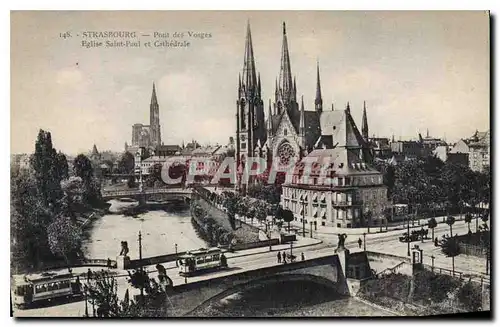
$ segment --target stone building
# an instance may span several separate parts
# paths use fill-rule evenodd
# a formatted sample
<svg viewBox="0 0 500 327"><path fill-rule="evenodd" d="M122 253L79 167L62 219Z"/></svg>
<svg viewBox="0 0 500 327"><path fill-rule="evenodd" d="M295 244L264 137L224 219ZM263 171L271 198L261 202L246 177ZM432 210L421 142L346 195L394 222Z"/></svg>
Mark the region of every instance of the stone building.
<svg viewBox="0 0 500 327"><path fill-rule="evenodd" d="M329 148L316 149L303 158L294 173L291 182L284 184L281 202L283 207L291 210L299 222L304 217L306 224L312 221L314 225L350 228L386 224L383 215L385 207L389 205L387 198L387 188L383 184L383 178L381 173L371 166L366 145L353 120L348 109L341 111L333 111L321 116L321 123L322 131L331 131L330 135L323 135L317 142L335 144ZM331 178L331 182L325 185L321 177L321 165L329 164L327 176ZM304 174L306 165L312 165L312 170L310 174Z"/></svg>

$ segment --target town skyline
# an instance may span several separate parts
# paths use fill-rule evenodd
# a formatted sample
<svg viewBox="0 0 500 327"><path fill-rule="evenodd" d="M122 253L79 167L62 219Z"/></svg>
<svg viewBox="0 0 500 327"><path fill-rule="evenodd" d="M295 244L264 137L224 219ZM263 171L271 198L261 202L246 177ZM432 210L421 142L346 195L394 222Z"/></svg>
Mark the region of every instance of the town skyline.
<svg viewBox="0 0 500 327"><path fill-rule="evenodd" d="M292 72L297 78L297 97L304 96L305 110L313 111L316 79L316 63L319 59L324 111L331 110L332 101L336 110L344 109L348 101L355 121L360 126L363 104L366 100L370 135L399 139L416 139L419 132L452 141L472 135L475 130L489 130L489 33L479 33L478 29L489 30L489 18L486 12L252 12L193 12L180 15L166 12L140 13L152 18L138 23L135 12L108 15L95 12L59 13L55 24L45 24L55 13L12 12L12 32L11 153L31 153L39 128L51 131L55 148L73 154L90 150L95 143L101 150L123 151L125 141L130 144L132 124L147 123L153 82L156 86L159 105L162 139L165 144L180 144L194 139L201 143L224 144L235 134L235 122L238 76L242 72L246 25L250 21L257 70L261 75L265 115L269 100L274 97L274 82L279 72L282 21L287 23ZM162 30L193 30L211 34L210 38L193 42L193 47L186 49L84 49L75 41L61 40L56 31L65 30L70 22L73 30L87 30L89 19L93 19L92 30L118 29L151 32L162 26ZM32 35L30 42L16 42L19 33Z"/></svg>

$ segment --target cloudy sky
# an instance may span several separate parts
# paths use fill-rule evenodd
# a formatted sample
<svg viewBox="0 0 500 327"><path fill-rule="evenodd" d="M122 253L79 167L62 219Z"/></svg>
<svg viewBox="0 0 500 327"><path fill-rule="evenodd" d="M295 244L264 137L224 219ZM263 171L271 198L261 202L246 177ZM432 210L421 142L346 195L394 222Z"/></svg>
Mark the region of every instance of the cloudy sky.
<svg viewBox="0 0 500 327"><path fill-rule="evenodd" d="M332 102L338 110L349 101L354 119L360 124L363 100L367 103L370 134L389 137L416 138L419 131L453 141L489 127L489 18L486 12L330 12L324 11L252 12L13 12L11 16L11 153L32 152L39 128L51 130L55 148L71 154L88 151L95 142L99 149L123 150L124 142L130 143L133 123L149 123L149 106L153 80L157 86L163 142L169 144L196 139L203 143L225 143L235 131L235 107L238 79L243 63L246 22L250 20L257 69L261 74L264 102L274 94L274 82L279 72L282 31L282 21L286 22L293 75L297 76L297 93L304 96L306 109L314 109L316 59L320 62L324 106L330 111ZM155 32L202 32L212 34L211 39L190 39L191 47L183 49L157 48L81 48L82 31L122 30L148 34ZM62 39L60 33L71 30L72 39ZM143 43L152 38L142 37Z"/></svg>

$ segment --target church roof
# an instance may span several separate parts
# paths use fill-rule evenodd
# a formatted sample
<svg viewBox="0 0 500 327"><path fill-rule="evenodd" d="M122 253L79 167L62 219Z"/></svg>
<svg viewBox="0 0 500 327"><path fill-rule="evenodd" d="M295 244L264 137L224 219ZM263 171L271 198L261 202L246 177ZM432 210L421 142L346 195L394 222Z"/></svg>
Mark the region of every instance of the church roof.
<svg viewBox="0 0 500 327"><path fill-rule="evenodd" d="M333 146L349 147L356 148L362 147L365 143L351 115L344 110L336 110L332 111L326 111L322 113L320 117L321 133L323 135L331 135Z"/></svg>
<svg viewBox="0 0 500 327"><path fill-rule="evenodd" d="M359 155L359 150L344 148L346 147L337 147L330 149L318 149L314 150L307 156L300 161L305 162L311 161L320 163L329 162L335 165L331 168L335 170L336 174L343 175L370 174L380 174L375 168L365 162Z"/></svg>
<svg viewBox="0 0 500 327"><path fill-rule="evenodd" d="M305 122L305 126L306 146L312 149L316 141L321 134L320 123L320 119L319 114L315 111L304 111Z"/></svg>

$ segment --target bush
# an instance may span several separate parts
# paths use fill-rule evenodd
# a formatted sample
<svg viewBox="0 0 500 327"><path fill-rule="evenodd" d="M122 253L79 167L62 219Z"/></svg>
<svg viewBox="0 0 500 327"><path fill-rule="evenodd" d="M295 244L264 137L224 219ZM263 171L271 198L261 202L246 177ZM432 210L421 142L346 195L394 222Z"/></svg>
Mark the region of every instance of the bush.
<svg viewBox="0 0 500 327"><path fill-rule="evenodd" d="M469 281L462 286L457 293L457 297L461 304L467 312L478 311L482 310L482 296L480 287L476 286L471 282Z"/></svg>

